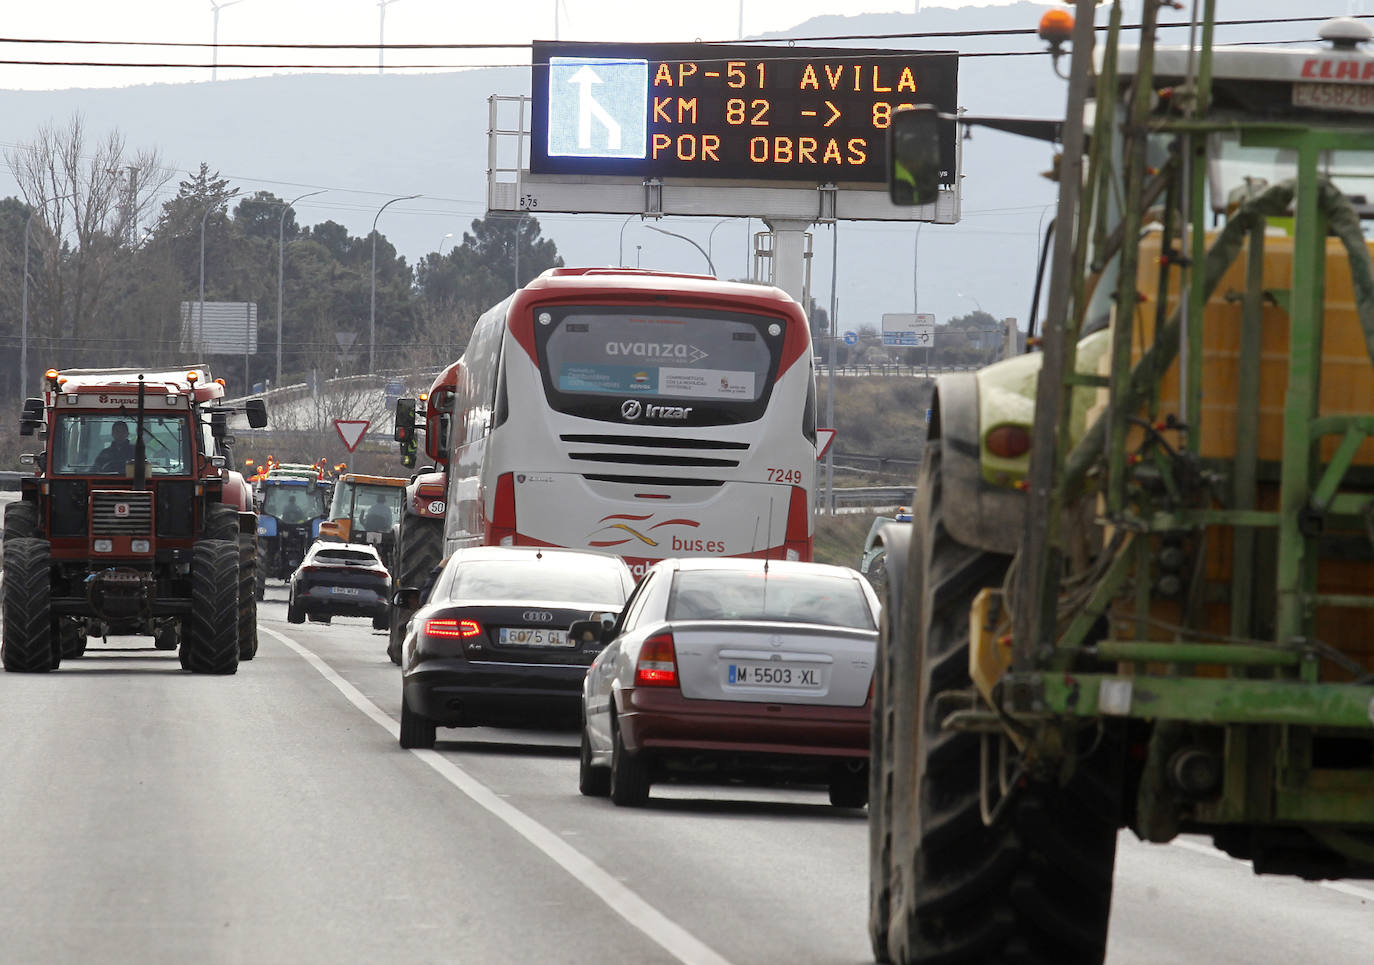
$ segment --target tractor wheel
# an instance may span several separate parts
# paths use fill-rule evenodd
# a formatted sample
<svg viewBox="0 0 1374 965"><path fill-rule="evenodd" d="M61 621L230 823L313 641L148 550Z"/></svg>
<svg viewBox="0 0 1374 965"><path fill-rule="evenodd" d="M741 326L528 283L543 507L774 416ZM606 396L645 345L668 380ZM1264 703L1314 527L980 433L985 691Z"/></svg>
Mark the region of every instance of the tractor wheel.
<svg viewBox="0 0 1374 965"><path fill-rule="evenodd" d="M3 540L7 542L16 538L37 538L39 516L37 503L18 501L6 504L4 511L4 523Z"/></svg>
<svg viewBox="0 0 1374 965"><path fill-rule="evenodd" d="M75 659L84 656L87 639L84 626L80 620L67 617L58 617L55 621L55 638L58 642L60 657L64 659Z"/></svg>
<svg viewBox="0 0 1374 965"><path fill-rule="evenodd" d="M156 626L154 633L154 647L159 650L169 651L178 648L180 633L178 624L175 619L167 619Z"/></svg>
<svg viewBox="0 0 1374 965"><path fill-rule="evenodd" d="M1102 741L1092 755L1079 760L1068 784L1032 779L1020 786L990 828L980 817L981 769L980 734L942 729L937 694L970 690L968 608L981 588L1002 584L1010 558L957 543L945 526L940 475L940 442L928 442L917 490L917 506L899 613L889 624L896 633L877 669L900 662L893 649L915 648L915 686L902 686L896 675L880 688L893 711L910 704L913 797L895 789L880 817L891 831L891 885L886 954L877 957L902 965L932 965L937 962L1102 963L1105 952L1119 807L1119 779L1111 758L1114 741ZM905 736L896 725L884 735L900 741ZM902 776L893 772L894 789Z"/></svg>
<svg viewBox="0 0 1374 965"><path fill-rule="evenodd" d="M265 586L269 568L269 562L266 543L260 536L257 541L255 572L255 598L259 601L265 600Z"/></svg>
<svg viewBox="0 0 1374 965"><path fill-rule="evenodd" d="M892 693L916 693L916 662L912 631L902 626L904 580L911 539L911 524L892 524L882 531L885 588L871 702L871 722L868 809L870 888L869 934L876 960L887 962L894 839L893 814L909 814L914 796L914 721L910 718L914 699L893 700ZM900 822L903 830L909 821Z"/></svg>
<svg viewBox="0 0 1374 965"><path fill-rule="evenodd" d="M238 512L234 507L220 503L216 503L208 505L205 522L205 532L204 539L229 541L237 543L239 533Z"/></svg>
<svg viewBox="0 0 1374 965"><path fill-rule="evenodd" d="M0 645L0 662L6 672L45 672L55 668L61 656L55 645L50 605L51 593L50 544L45 540L19 537L5 540L3 546L3 641Z"/></svg>
<svg viewBox="0 0 1374 965"><path fill-rule="evenodd" d="M444 520L403 514L392 567L393 588L407 587L423 588L431 572L442 556ZM389 617L389 639L387 652L393 663L399 665L401 661L401 651L407 626L415 611L392 605Z"/></svg>
<svg viewBox="0 0 1374 965"><path fill-rule="evenodd" d="M239 660L251 661L258 650L256 593L257 573L257 551L255 534L241 532L237 535L239 551L238 586L238 622Z"/></svg>
<svg viewBox="0 0 1374 965"><path fill-rule="evenodd" d="M181 649L183 665L195 673L224 675L236 673L239 661L238 624L239 550L237 543L223 540L202 540L194 544L191 569L192 595L192 612L184 621Z"/></svg>

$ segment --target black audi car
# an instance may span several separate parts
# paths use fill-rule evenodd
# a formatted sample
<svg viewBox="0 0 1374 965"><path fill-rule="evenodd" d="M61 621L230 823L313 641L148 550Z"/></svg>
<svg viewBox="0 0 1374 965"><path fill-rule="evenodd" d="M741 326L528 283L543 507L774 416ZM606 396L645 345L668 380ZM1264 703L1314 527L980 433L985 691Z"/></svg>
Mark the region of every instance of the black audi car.
<svg viewBox="0 0 1374 965"><path fill-rule="evenodd" d="M616 616L635 584L627 564L617 557L589 551L526 547L475 547L454 552L444 566L425 602L413 615L402 650L403 689L399 744L406 748L433 747L437 728L486 725L563 724L575 726L579 720L582 684L587 668L603 645L599 640L572 639L568 631L573 622ZM402 588L398 593L418 593L418 588Z"/></svg>
<svg viewBox="0 0 1374 965"><path fill-rule="evenodd" d="M303 623L307 617L316 622L328 623L334 615L372 618L374 629L388 629L391 579L375 548L366 544L315 542L288 581L289 590L287 618L290 623Z"/></svg>

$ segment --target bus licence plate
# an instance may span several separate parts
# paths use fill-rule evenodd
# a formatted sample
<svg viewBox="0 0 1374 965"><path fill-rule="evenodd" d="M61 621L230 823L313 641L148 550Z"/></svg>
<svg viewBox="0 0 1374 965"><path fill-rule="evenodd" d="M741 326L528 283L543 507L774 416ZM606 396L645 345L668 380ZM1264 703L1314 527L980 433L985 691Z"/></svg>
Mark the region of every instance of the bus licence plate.
<svg viewBox="0 0 1374 965"><path fill-rule="evenodd" d="M568 632L561 630L538 628L501 628L499 632L499 644L505 646L529 646L566 647L572 645Z"/></svg>
<svg viewBox="0 0 1374 965"><path fill-rule="evenodd" d="M823 687L822 670L819 666L787 666L771 663L744 663L728 665L728 685L739 686L816 689Z"/></svg>

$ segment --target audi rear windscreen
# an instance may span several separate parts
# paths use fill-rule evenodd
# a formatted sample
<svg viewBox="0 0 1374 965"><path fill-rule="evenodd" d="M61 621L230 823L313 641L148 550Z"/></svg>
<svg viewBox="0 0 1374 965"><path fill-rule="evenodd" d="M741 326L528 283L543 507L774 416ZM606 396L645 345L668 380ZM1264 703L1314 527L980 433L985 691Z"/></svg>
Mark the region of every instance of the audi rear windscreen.
<svg viewBox="0 0 1374 965"><path fill-rule="evenodd" d="M752 314L675 308L658 311L645 307L565 306L535 308L534 328L544 386L550 405L558 412L618 422L633 421L688 425L728 424L754 421L765 412L784 339L786 321Z"/></svg>

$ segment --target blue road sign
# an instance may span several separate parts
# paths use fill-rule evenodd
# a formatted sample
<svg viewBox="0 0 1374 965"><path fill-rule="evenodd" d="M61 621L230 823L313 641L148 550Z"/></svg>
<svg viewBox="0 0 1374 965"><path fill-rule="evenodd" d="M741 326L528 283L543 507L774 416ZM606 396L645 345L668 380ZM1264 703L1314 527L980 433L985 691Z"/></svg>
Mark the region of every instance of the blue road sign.
<svg viewBox="0 0 1374 965"><path fill-rule="evenodd" d="M853 331L846 331L843 336L845 344L850 345L857 344L859 338L857 333Z"/></svg>
<svg viewBox="0 0 1374 965"><path fill-rule="evenodd" d="M644 159L646 154L649 76L647 60L573 57L551 57L549 67L547 150L548 156Z"/></svg>

